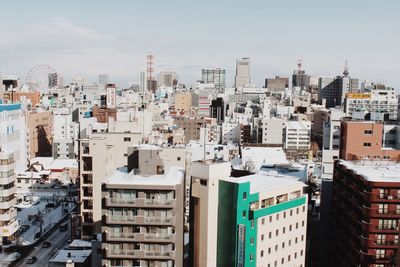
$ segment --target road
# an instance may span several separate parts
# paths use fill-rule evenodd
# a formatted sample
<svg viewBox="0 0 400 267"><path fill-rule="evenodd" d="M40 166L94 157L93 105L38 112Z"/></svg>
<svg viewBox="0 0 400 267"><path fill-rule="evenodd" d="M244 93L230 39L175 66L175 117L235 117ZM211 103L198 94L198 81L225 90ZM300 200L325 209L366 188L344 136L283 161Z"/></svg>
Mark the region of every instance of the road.
<svg viewBox="0 0 400 267"><path fill-rule="evenodd" d="M23 259L18 263L18 266L28 266L43 267L47 266L50 260L54 255L57 251L63 248L68 245L67 241L70 237L70 222L67 216L63 221L63 223L68 223L68 230L61 233L59 229L55 229L55 230L46 240L51 242L53 244L48 248L42 248L43 241L37 244L31 252ZM33 264L26 264L28 258L33 256L37 257L37 261Z"/></svg>

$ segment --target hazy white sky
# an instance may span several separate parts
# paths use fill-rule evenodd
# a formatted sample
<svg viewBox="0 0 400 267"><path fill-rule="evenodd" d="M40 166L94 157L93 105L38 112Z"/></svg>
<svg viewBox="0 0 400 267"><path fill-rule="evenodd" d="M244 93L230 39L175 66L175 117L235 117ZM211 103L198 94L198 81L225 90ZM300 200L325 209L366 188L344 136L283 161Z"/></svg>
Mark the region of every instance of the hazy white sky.
<svg viewBox="0 0 400 267"><path fill-rule="evenodd" d="M340 0L332 1L317 0L297 1L282 0L278 1L263 0L239 1L174 1L132 1L128 0L104 1L22 1L15 0L2 2L2 19L0 23L0 73L16 74L23 78L32 66L39 64L49 64L65 75L66 80L79 75L95 82L99 73L108 73L111 81L124 85L138 81L140 67L145 67L145 54L152 50L156 58L156 72L169 70L178 72L181 81L192 84L200 77L201 67L222 67L227 69L228 85L232 84L236 58L251 57L252 82L261 86L266 77L291 75L298 58L303 58L303 65L308 74L329 76L339 74L343 71L344 61L348 59L351 77L383 82L400 89L400 15L400 2L391 0L379 1Z"/></svg>

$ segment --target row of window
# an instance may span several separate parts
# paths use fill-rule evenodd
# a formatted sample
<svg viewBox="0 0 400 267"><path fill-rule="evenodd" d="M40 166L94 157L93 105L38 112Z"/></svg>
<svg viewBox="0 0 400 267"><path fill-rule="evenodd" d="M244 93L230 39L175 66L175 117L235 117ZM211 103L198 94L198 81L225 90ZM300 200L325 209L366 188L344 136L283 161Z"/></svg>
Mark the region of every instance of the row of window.
<svg viewBox="0 0 400 267"><path fill-rule="evenodd" d="M279 229L276 229L275 231L275 235L276 237L279 236ZM282 234L285 234L286 232L286 227L283 227L282 230ZM289 232L292 231L292 225L293 224L289 225L288 229ZM295 229L297 229L299 228L299 224L298 221L295 225ZM301 227L305 227L305 221L303 220L301 224ZM269 232L269 234L268 238L271 239L272 237L272 232L273 231ZM264 234L262 234L261 237L261 241L264 241ZM301 238L303 241L303 234ZM297 242L297 237L296 239L296 244Z"/></svg>
<svg viewBox="0 0 400 267"><path fill-rule="evenodd" d="M275 267L278 266L278 261L274 261L274 264L270 263L266 266L270 267L273 266ZM282 256L280 264L281 263L284 267L285 265L285 258L283 257ZM292 259L292 255L288 255L287 258L287 262L290 262ZM293 259L297 259L298 254L296 251L293 256ZM263 257L264 255L264 251L261 251L261 255L259 256ZM303 256L303 250L300 251L300 256ZM304 266L301 264L300 264L300 267Z"/></svg>

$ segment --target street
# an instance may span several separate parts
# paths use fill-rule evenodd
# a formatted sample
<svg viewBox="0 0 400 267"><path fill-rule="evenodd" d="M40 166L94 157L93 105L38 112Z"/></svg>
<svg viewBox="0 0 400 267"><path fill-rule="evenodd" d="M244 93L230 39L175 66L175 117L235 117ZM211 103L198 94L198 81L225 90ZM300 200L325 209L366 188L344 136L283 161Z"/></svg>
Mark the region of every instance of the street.
<svg viewBox="0 0 400 267"><path fill-rule="evenodd" d="M49 261L57 251L63 248L68 245L67 241L70 237L70 222L67 216L61 223L67 223L68 227L67 231L62 232L57 228L47 239L37 244L31 252L23 259L18 263L18 266L31 266L44 267L48 265ZM34 256L37 257L37 261L33 264L26 264L27 259ZM48 248L41 248L44 241L49 241L53 244Z"/></svg>

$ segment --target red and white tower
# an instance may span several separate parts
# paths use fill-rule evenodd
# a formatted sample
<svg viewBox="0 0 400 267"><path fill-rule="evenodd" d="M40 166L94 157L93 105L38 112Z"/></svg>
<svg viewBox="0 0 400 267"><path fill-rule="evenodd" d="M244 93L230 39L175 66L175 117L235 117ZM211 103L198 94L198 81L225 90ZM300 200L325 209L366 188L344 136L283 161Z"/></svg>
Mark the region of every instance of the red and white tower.
<svg viewBox="0 0 400 267"><path fill-rule="evenodd" d="M152 81L153 80L154 70L154 55L150 53L150 54L147 55L147 79L148 81Z"/></svg>

